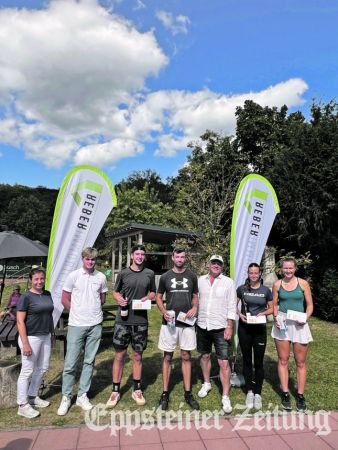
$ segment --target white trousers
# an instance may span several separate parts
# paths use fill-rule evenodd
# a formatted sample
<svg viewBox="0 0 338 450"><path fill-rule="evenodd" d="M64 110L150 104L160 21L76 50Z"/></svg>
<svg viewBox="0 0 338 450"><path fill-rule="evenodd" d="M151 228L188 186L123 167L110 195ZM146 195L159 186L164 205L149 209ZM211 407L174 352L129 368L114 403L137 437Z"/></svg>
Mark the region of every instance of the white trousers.
<svg viewBox="0 0 338 450"><path fill-rule="evenodd" d="M32 355L28 356L22 355L22 366L20 374L18 378L17 387L17 403L20 405L24 404L28 402L28 396L36 397L38 393L44 373L48 370L51 351L51 335L35 336L28 336L28 340L32 350ZM22 342L19 336L18 343L22 353Z"/></svg>

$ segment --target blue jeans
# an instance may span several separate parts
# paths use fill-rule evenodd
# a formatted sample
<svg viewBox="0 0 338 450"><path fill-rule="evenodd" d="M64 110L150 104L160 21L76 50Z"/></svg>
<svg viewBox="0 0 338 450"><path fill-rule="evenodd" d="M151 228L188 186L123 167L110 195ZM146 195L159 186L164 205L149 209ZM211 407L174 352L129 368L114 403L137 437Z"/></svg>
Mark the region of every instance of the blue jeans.
<svg viewBox="0 0 338 450"><path fill-rule="evenodd" d="M67 349L63 373L62 390L62 394L70 399L72 390L75 383L75 378L78 362L83 345L84 345L84 359L79 384L78 397L88 392L91 384L95 358L96 354L98 350L102 334L102 328L101 324L89 327L75 326L69 326L67 336Z"/></svg>

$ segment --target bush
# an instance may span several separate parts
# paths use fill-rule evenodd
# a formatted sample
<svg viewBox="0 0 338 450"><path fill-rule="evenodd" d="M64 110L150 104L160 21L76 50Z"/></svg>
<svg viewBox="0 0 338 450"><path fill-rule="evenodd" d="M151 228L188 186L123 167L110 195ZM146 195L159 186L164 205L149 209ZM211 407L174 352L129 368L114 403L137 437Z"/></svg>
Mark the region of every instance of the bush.
<svg viewBox="0 0 338 450"><path fill-rule="evenodd" d="M338 273L336 269L328 269L323 278L322 284L319 287L317 294L314 299L315 311L316 314L324 319L337 323L338 321Z"/></svg>

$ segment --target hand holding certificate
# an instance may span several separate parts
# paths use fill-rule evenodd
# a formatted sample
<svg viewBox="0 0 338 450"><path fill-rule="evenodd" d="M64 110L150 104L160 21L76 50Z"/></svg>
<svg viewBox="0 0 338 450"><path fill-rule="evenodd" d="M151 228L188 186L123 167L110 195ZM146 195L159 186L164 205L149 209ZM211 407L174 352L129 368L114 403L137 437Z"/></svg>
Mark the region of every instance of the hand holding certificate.
<svg viewBox="0 0 338 450"><path fill-rule="evenodd" d="M186 324L192 326L194 325L196 321L196 317L188 318L186 315L186 313L180 312L179 313L177 317L177 320Z"/></svg>
<svg viewBox="0 0 338 450"><path fill-rule="evenodd" d="M151 308L151 300L149 299L145 300L139 299L134 299L132 302L132 309L135 310L150 310Z"/></svg>
<svg viewBox="0 0 338 450"><path fill-rule="evenodd" d="M307 322L307 315L308 314L297 311L291 310L289 310L288 309L286 318L289 320L295 321L299 323L303 324Z"/></svg>
<svg viewBox="0 0 338 450"><path fill-rule="evenodd" d="M247 323L250 324L265 324L266 322L266 315L256 316L252 315L249 313L248 312L246 316L247 320Z"/></svg>

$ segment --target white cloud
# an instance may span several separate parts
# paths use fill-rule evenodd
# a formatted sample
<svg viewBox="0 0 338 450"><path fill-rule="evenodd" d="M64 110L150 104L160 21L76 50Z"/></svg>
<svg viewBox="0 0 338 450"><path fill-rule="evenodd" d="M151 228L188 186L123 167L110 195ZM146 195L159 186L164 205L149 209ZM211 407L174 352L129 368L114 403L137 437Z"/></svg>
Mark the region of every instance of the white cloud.
<svg viewBox="0 0 338 450"><path fill-rule="evenodd" d="M137 122L140 116L149 120L148 124L143 124L144 128L151 129L150 120L154 130L161 132L165 129L171 131L158 139L158 147L155 155L168 156L174 156L177 150L185 148L187 142L197 139L208 129L230 135L235 133L235 111L237 106L243 106L246 100L252 100L263 106L275 106L280 107L285 104L289 107L296 106L304 103L302 96L308 87L303 80L296 78L272 86L260 92L254 92L229 96L216 93L206 89L198 92L172 91L161 91L149 94L143 103L135 111L132 118Z"/></svg>
<svg viewBox="0 0 338 450"><path fill-rule="evenodd" d="M158 44L152 32L140 33L130 23L100 6L96 0L52 0L46 8L41 10L13 9L0 9L0 106L4 112L0 121L0 142L24 148L27 158L39 160L48 167L60 167L67 162L100 166L112 166L120 159L141 154L148 141L157 144L156 156L173 156L179 151L186 148L187 142L197 139L207 129L233 134L235 130L235 107L244 104L245 99L251 99L264 106L296 106L303 103L302 96L307 89L307 84L299 78L290 79L258 92L228 95L205 89L195 92L179 90L150 92L146 90L146 81L149 76L156 76L169 61ZM168 24L188 24L184 16L164 16L169 20Z"/></svg>
<svg viewBox="0 0 338 450"><path fill-rule="evenodd" d="M2 140L26 147L29 157L36 158L40 150L47 154L39 156L47 165L56 165L55 161L48 162L54 151L59 161L59 148L63 146L61 153L65 159L74 157L79 145L97 139L109 142L114 138L124 137L128 104L134 101L134 93L144 89L147 76L156 76L168 61L158 44L152 32L140 33L127 21L102 8L96 0L53 0L45 9L37 10L19 9L0 9L0 103L6 111L6 132L1 133Z"/></svg>
<svg viewBox="0 0 338 450"><path fill-rule="evenodd" d="M189 17L182 15L177 15L176 17L170 12L165 11L161 10L157 11L156 16L158 18L165 28L169 29L173 35L179 34L180 33L187 34L190 21Z"/></svg>
<svg viewBox="0 0 338 450"><path fill-rule="evenodd" d="M140 0L136 0L136 6L132 9L135 11L137 11L141 9L145 9L146 7L145 3L144 3Z"/></svg>
<svg viewBox="0 0 338 450"><path fill-rule="evenodd" d="M187 144L188 144L190 139L186 137L182 137L173 135L161 135L158 140L159 148L155 152L155 156L166 156L171 157L176 155L177 151L187 148Z"/></svg>
<svg viewBox="0 0 338 450"><path fill-rule="evenodd" d="M15 119L9 118L11 119L6 119L0 120L0 142L2 142L6 144L9 144L15 140L17 136L16 123Z"/></svg>
<svg viewBox="0 0 338 450"><path fill-rule="evenodd" d="M75 159L75 163L80 165L83 164L90 164L97 165L98 159L102 165L110 165L122 158L131 157L143 152L143 146L139 142L125 139L113 139L112 141L101 144L95 144L83 147L77 152Z"/></svg>
<svg viewBox="0 0 338 450"><path fill-rule="evenodd" d="M53 168L59 168L63 166L66 161L73 159L74 156L79 148L79 146L76 142L72 141L62 140L52 140L51 142L43 140L35 139L31 141L26 140L26 145L27 149L26 154L27 158L37 160L43 163L46 167Z"/></svg>

